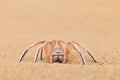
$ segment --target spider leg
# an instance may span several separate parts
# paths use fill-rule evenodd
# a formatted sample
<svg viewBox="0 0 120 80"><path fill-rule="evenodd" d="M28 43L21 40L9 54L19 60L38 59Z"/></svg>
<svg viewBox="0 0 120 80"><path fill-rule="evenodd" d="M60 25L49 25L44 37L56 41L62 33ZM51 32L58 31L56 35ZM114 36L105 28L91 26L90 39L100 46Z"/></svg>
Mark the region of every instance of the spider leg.
<svg viewBox="0 0 120 80"><path fill-rule="evenodd" d="M65 57L66 55L65 60L67 60L70 53L73 47L73 45L69 42L67 43L66 44L66 48ZM65 62L65 61L64 60L64 62Z"/></svg>
<svg viewBox="0 0 120 80"><path fill-rule="evenodd" d="M79 53L82 59L83 65L87 64L86 63L85 57L84 56L82 52L77 45L76 45L72 43L70 44L72 44L74 49Z"/></svg>
<svg viewBox="0 0 120 80"><path fill-rule="evenodd" d="M65 44L66 44L66 42L62 40L58 40L58 42Z"/></svg>
<svg viewBox="0 0 120 80"><path fill-rule="evenodd" d="M43 49L41 49L40 55L40 59L42 62L42 59Z"/></svg>
<svg viewBox="0 0 120 80"><path fill-rule="evenodd" d="M42 56L43 48L48 59L50 57L50 53L53 51L52 46L53 48L55 44L55 40L51 40L53 41L49 41L40 46L37 50L35 56L34 62L38 61L37 60L38 55L40 52L40 59L42 62Z"/></svg>
<svg viewBox="0 0 120 80"><path fill-rule="evenodd" d="M63 40L59 40L57 41L58 45L63 52L64 54L64 58L62 62L63 63L65 63L68 55L66 53L63 46L64 43L66 46L66 42L62 41ZM62 44L62 43L63 43L63 44Z"/></svg>
<svg viewBox="0 0 120 80"><path fill-rule="evenodd" d="M81 44L77 42L73 41L72 42L83 48L90 56L93 60L93 61L97 63L97 61L90 51Z"/></svg>
<svg viewBox="0 0 120 80"><path fill-rule="evenodd" d="M58 39L57 43L62 51L65 52L63 47L63 43L62 45L63 42L66 46L66 42L59 40Z"/></svg>
<svg viewBox="0 0 120 80"><path fill-rule="evenodd" d="M34 63L35 61L36 63L38 56L39 53L43 53L42 52L43 47L47 45L47 44L51 42L49 41L44 43L36 50L35 58L34 59ZM41 56L40 56L41 58L43 57ZM41 55L43 54L39 54Z"/></svg>
<svg viewBox="0 0 120 80"><path fill-rule="evenodd" d="M54 39L50 44L48 48L48 55L49 53L48 57L50 61L51 64L53 62L53 58L52 54L49 54L53 52L55 47L57 43L56 39L55 41Z"/></svg>
<svg viewBox="0 0 120 80"><path fill-rule="evenodd" d="M36 52L34 60L34 62L36 62L39 54L40 52L41 57L40 55L41 62L42 60L42 49L43 51L42 47L38 52Z"/></svg>
<svg viewBox="0 0 120 80"><path fill-rule="evenodd" d="M28 51L28 50L37 45L43 43L47 41L39 41L37 42L32 44L25 49L21 55L18 61L21 62L23 58Z"/></svg>
<svg viewBox="0 0 120 80"><path fill-rule="evenodd" d="M69 42L68 41L66 48L66 52L67 58L70 53L73 47L73 45Z"/></svg>

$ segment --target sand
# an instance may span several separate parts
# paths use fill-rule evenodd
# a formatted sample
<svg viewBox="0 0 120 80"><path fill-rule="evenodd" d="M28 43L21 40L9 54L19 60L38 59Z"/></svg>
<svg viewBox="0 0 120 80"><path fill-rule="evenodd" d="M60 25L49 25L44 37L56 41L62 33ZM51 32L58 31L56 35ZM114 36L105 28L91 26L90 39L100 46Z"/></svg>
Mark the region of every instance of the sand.
<svg viewBox="0 0 120 80"><path fill-rule="evenodd" d="M0 80L120 80L120 34L119 36L120 30L120 0L1 0L0 3L0 43L1 41L0 48ZM66 64L56 63L52 63L54 64L49 63L45 56L43 62L39 60L35 63L33 62L35 53L37 46L30 50L24 58L24 60L19 64L18 59L24 49L31 44L37 41L42 40L49 40L54 39L58 40L61 39L67 41L78 41L88 48L93 54L96 58L99 63L94 63L87 53L84 50L85 57L87 61L87 65L82 65L81 59L78 53L73 49Z"/></svg>

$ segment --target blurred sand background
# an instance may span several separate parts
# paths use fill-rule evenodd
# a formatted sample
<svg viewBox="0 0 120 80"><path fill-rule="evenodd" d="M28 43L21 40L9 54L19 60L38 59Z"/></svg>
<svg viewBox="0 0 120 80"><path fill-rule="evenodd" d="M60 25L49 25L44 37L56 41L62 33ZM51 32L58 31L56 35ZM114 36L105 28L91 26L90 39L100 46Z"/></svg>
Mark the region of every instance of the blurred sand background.
<svg viewBox="0 0 120 80"><path fill-rule="evenodd" d="M0 0L0 40L1 44L0 45L0 80L120 80L120 0ZM50 40L55 38L56 40L61 39L67 41L75 40L80 42L88 48L93 54L97 59L99 63L94 63L90 57L84 52L87 60L87 65L82 65L80 56L77 52L73 50L66 64L55 63L53 64L48 63L45 57L42 63L39 61L36 63L33 62L35 51L37 46L29 51L22 62L18 64L18 58L23 50L29 45L36 41L43 40Z"/></svg>

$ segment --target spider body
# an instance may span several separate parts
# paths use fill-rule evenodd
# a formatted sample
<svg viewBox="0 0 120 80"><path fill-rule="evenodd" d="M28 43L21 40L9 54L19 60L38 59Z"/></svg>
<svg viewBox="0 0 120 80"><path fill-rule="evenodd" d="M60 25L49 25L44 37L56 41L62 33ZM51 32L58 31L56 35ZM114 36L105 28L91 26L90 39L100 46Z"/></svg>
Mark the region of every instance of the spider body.
<svg viewBox="0 0 120 80"><path fill-rule="evenodd" d="M95 58L90 51L81 44L75 41L67 42L66 42L62 40L53 40L49 41L39 41L35 43L34 43L25 49L19 59L19 62L21 62L23 58L28 51L28 50L37 45L41 44L36 51L35 58L34 57L34 62L36 62L39 54L40 54L40 59L42 62L42 58L43 50L44 52L46 55L46 56L51 63L55 62L64 63L65 63L68 58L71 51L71 49L75 49L80 55L82 59L83 64L86 64L86 61L84 56L81 50L80 51L80 47L84 49L90 56L93 60L95 62L97 62ZM63 45L65 45L65 50L63 46Z"/></svg>
<svg viewBox="0 0 120 80"><path fill-rule="evenodd" d="M64 54L62 50L61 51L59 47L58 47L56 48L55 49L52 54L52 61L54 62L58 62L62 63L62 62L64 59Z"/></svg>

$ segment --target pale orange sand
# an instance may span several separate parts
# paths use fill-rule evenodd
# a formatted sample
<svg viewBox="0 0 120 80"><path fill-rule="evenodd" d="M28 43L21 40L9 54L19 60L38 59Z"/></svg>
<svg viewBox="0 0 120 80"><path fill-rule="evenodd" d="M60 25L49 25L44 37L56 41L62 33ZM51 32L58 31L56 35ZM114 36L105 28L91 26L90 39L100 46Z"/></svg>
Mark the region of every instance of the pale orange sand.
<svg viewBox="0 0 120 80"><path fill-rule="evenodd" d="M0 48L0 80L78 80L119 80L120 78L120 0L1 0L0 3L0 43L1 41ZM41 64L39 60L36 64L33 62L35 51L38 46L30 50L21 63L18 63L18 58L21 54L21 53L27 46L36 41L43 40L50 40L53 39L61 39L67 41L75 40L80 42L88 48L93 54L97 59L99 63L95 64L85 51L84 51L87 61L87 65L83 66L81 62L81 58L77 52L73 50L66 64L62 64L58 63L50 64L44 56L44 60Z"/></svg>

